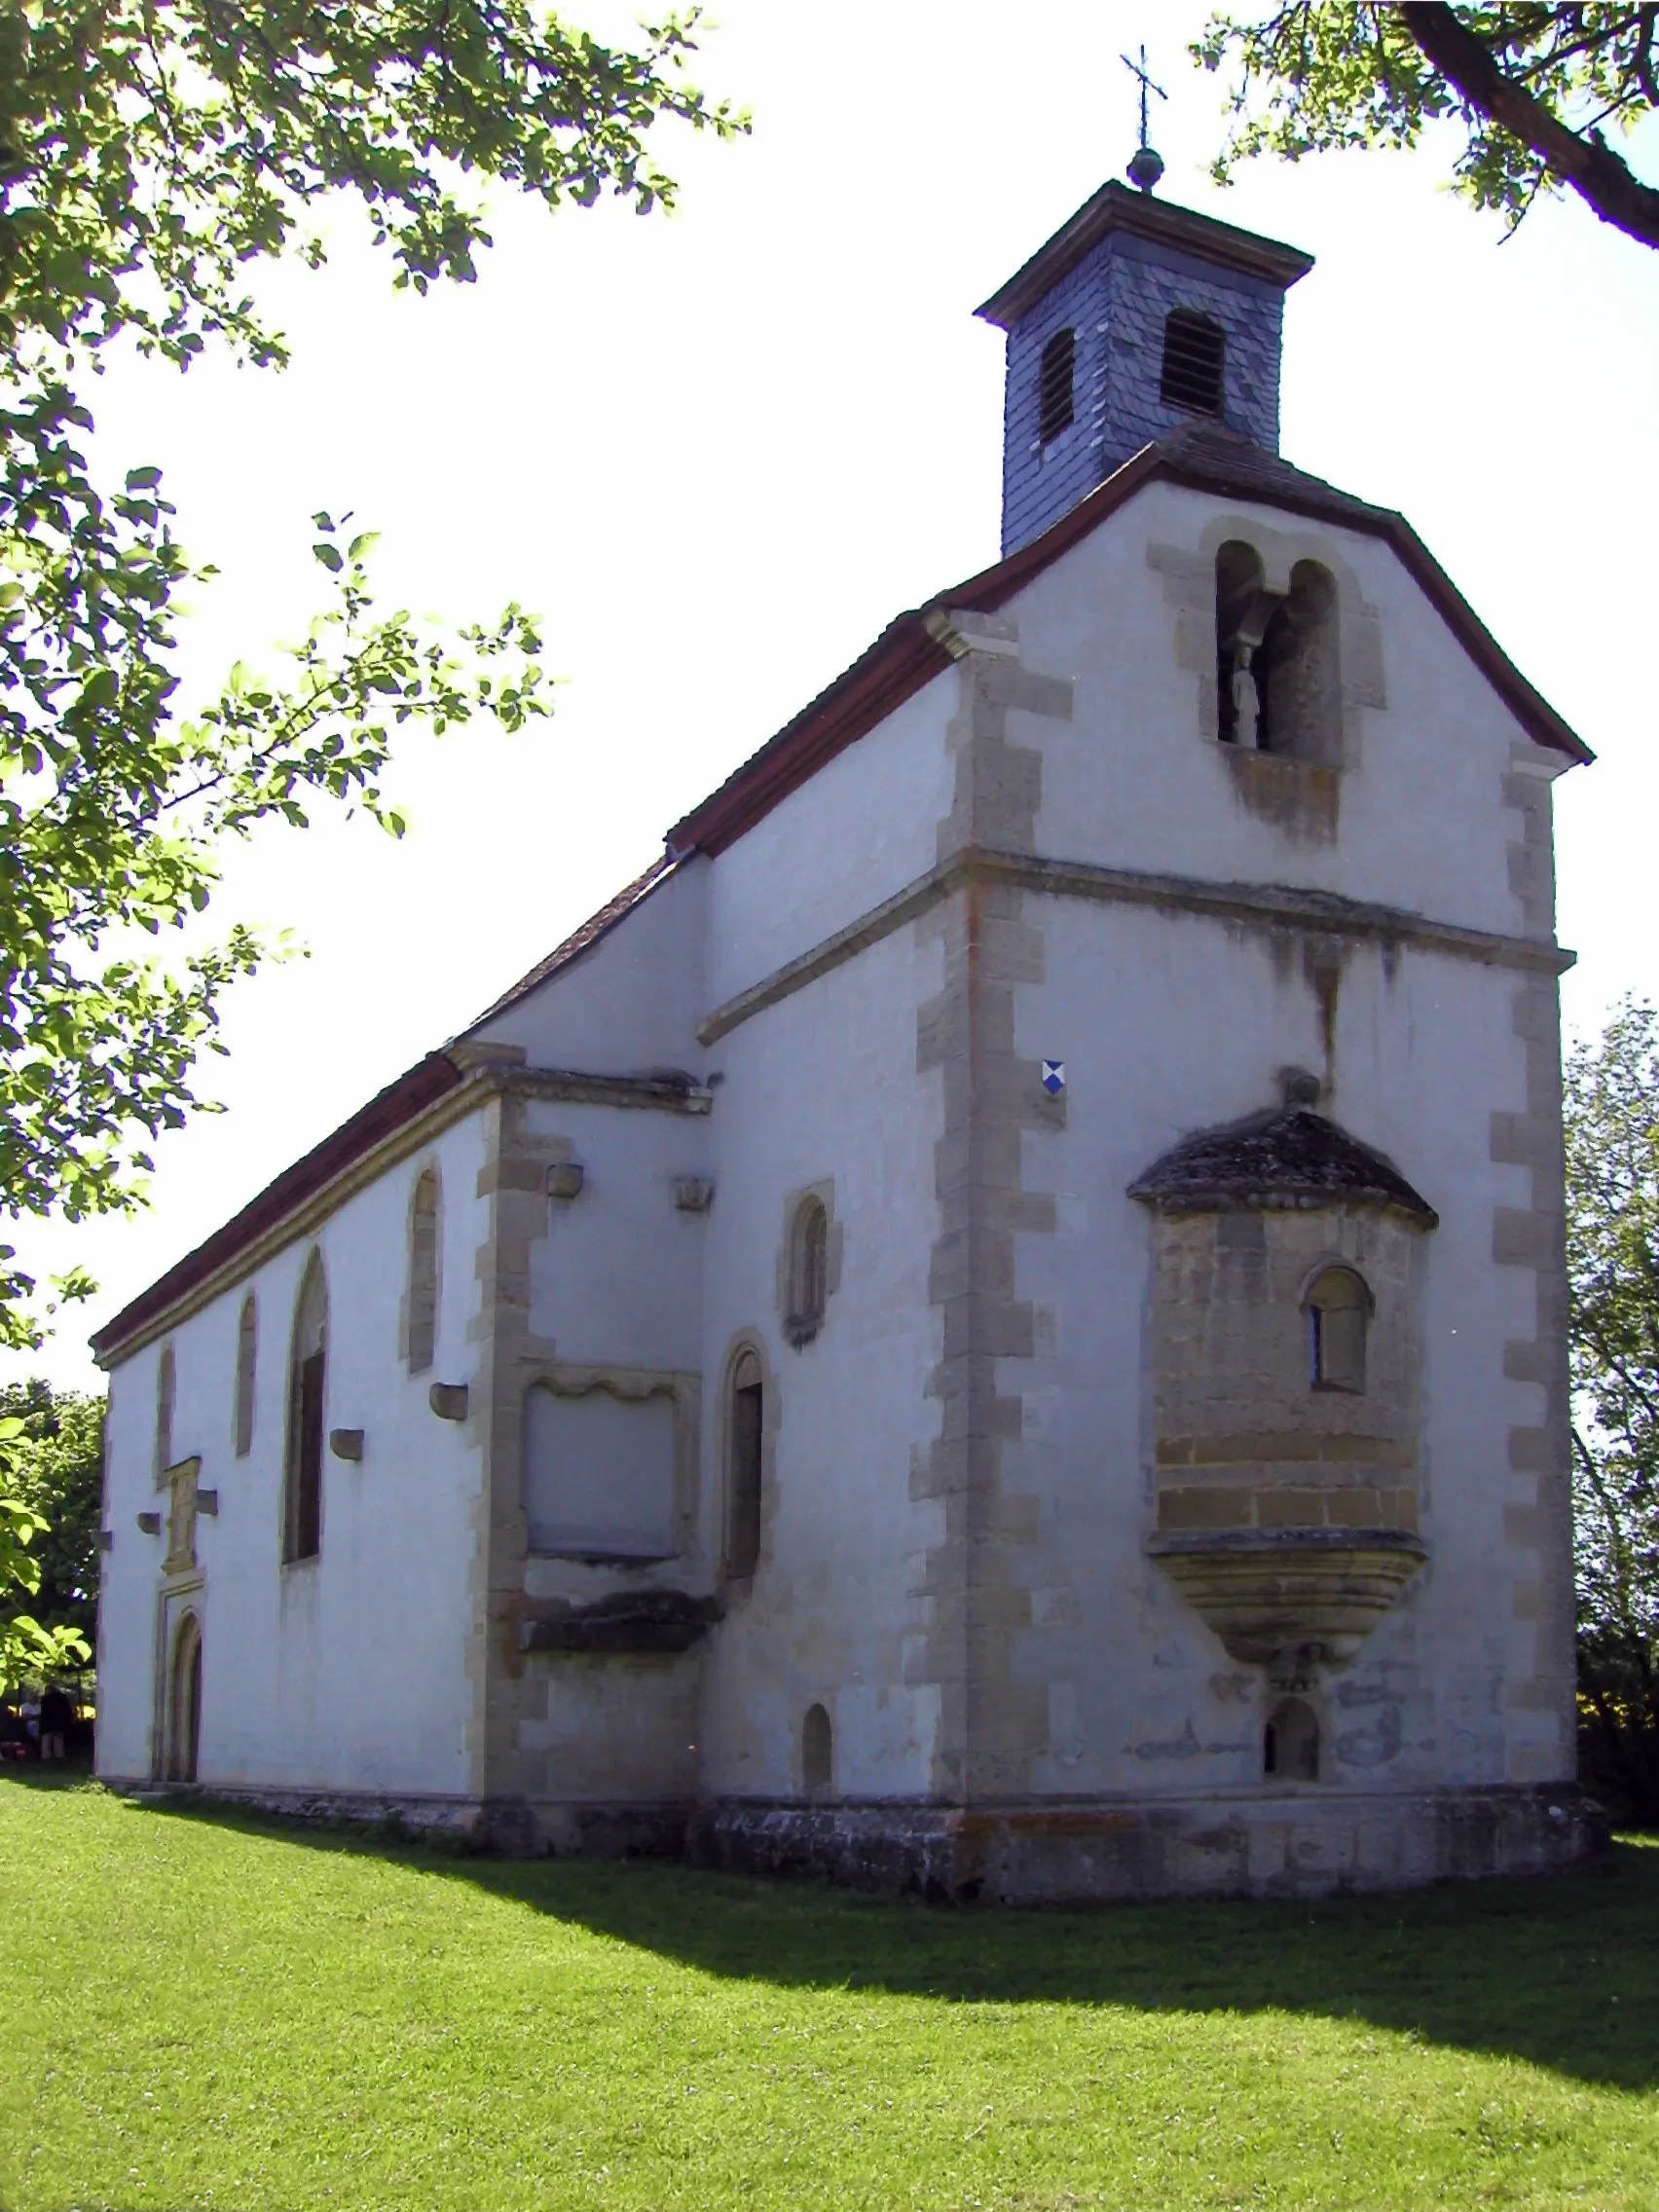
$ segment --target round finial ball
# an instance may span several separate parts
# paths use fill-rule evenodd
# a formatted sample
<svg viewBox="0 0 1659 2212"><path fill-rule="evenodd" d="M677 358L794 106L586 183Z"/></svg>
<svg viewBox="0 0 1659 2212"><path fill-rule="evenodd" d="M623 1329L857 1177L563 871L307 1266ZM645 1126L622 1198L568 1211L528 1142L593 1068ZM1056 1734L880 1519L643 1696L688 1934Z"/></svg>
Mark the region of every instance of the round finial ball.
<svg viewBox="0 0 1659 2212"><path fill-rule="evenodd" d="M1130 181L1143 192L1151 193L1164 172L1164 164L1161 156L1148 144L1137 149L1126 167L1126 173Z"/></svg>

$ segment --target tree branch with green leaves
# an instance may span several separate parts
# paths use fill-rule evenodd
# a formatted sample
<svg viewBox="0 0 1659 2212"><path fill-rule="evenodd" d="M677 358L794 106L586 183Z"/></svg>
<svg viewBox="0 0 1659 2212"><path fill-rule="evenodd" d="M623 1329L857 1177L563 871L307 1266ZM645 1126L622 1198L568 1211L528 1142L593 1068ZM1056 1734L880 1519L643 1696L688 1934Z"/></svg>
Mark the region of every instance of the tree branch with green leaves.
<svg viewBox="0 0 1659 2212"><path fill-rule="evenodd" d="M748 121L690 83L698 15L663 17L629 47L610 46L518 0L0 0L0 1209L13 1220L84 1217L139 1203L152 1141L202 1105L192 1071L218 1043L221 999L270 949L240 926L168 963L151 945L199 917L215 896L224 845L268 820L304 828L318 804L344 804L402 832L382 782L399 727L413 719L439 731L486 716L510 730L549 711L537 625L518 607L448 637L375 605L367 579L368 537L343 540L330 516L315 517L316 546L333 596L276 683L238 668L214 698L182 714L175 623L193 576L155 467L101 484L89 461L89 388L119 345L185 371L211 346L254 366L280 366L288 347L260 312L249 273L285 252L320 264L324 204L356 204L398 287L471 280L488 239L479 185L499 182L553 208L616 196L642 213L673 203L675 185L649 153L649 133L662 120L729 138ZM14 1248L0 1244L0 1347L37 1342L42 1316Z"/></svg>
<svg viewBox="0 0 1659 2212"><path fill-rule="evenodd" d="M1602 219L1645 245L1659 247L1659 190L1639 177L1611 142L1659 108L1659 7L1652 5L1378 5L1366 0L1299 0L1261 17L1216 14L1191 52L1206 68L1228 74L1233 129L1212 169L1219 182L1231 181L1240 162L1268 151L1294 161L1313 152L1366 146L1415 147L1431 125L1446 122L1462 130L1463 145L1454 164L1454 186L1473 205L1501 213L1512 232L1541 194L1571 190Z"/></svg>
<svg viewBox="0 0 1659 2212"><path fill-rule="evenodd" d="M1659 1014L1644 1002L1625 1001L1597 1041L1579 1046L1567 1061L1565 1114L1571 1376L1574 1395L1573 1458L1580 1678L1601 1724L1604 1747L1621 1773L1634 1811L1659 1818Z"/></svg>

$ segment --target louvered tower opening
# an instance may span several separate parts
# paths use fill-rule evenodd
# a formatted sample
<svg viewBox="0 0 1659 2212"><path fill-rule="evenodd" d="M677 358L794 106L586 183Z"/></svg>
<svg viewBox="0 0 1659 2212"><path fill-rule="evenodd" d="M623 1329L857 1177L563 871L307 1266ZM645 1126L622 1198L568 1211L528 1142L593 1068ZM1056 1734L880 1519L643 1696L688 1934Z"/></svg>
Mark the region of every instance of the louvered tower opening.
<svg viewBox="0 0 1659 2212"><path fill-rule="evenodd" d="M1223 409L1225 383L1225 333L1215 318L1190 310L1175 310L1165 322L1160 392L1164 403L1183 410L1219 416Z"/></svg>
<svg viewBox="0 0 1659 2212"><path fill-rule="evenodd" d="M1067 327L1055 333L1046 343L1042 350L1039 383L1040 440L1047 446L1074 422L1075 332Z"/></svg>

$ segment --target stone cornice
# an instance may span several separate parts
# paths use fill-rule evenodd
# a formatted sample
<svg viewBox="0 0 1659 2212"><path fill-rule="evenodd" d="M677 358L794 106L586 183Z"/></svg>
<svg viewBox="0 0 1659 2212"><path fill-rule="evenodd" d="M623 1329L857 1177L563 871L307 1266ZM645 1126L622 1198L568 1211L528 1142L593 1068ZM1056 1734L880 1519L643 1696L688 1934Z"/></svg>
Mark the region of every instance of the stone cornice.
<svg viewBox="0 0 1659 2212"><path fill-rule="evenodd" d="M1550 941L1505 936L1316 890L1286 886L1241 884L1108 867L1094 864L971 848L958 854L712 1012L698 1028L699 1043L709 1045L912 920L970 880L1107 903L1136 904L1273 930L1290 930L1409 948L1553 977L1574 964L1575 955Z"/></svg>

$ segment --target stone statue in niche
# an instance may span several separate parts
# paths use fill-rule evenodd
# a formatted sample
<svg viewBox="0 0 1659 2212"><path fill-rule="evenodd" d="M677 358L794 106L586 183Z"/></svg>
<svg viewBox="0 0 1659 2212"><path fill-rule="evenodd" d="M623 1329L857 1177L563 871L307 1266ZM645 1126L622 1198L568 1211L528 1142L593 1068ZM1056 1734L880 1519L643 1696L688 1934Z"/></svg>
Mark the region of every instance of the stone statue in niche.
<svg viewBox="0 0 1659 2212"><path fill-rule="evenodd" d="M1235 647L1231 682L1231 694L1233 710L1233 741L1243 750L1256 750L1258 746L1260 705L1255 677L1251 668L1252 646L1240 641Z"/></svg>

